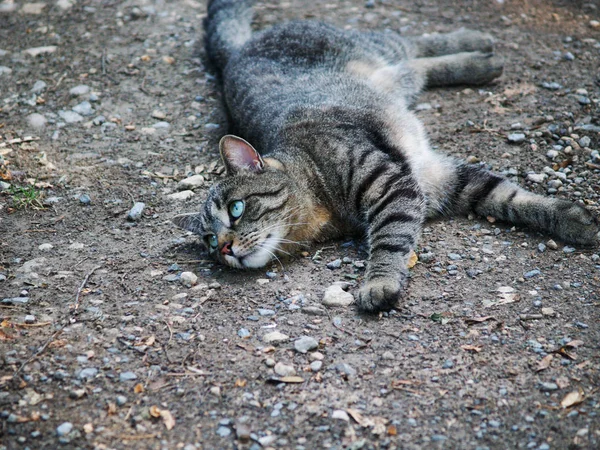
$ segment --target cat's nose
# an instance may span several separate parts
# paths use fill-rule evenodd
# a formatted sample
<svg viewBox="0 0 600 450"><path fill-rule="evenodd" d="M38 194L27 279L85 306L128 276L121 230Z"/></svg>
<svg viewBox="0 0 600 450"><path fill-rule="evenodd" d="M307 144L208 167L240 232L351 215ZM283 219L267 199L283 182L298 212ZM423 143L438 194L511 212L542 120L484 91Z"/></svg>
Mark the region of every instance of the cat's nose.
<svg viewBox="0 0 600 450"><path fill-rule="evenodd" d="M223 245L221 248L221 254L224 255L234 256L234 254L232 249L231 247L232 243L231 241L223 244Z"/></svg>

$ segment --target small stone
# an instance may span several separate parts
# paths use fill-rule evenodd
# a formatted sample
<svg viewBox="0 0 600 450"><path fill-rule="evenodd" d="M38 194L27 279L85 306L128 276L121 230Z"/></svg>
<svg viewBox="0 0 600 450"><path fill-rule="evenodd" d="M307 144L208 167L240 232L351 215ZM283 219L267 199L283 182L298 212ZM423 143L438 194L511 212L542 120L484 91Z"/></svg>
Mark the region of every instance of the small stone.
<svg viewBox="0 0 600 450"><path fill-rule="evenodd" d="M289 340L289 336L286 335L278 331L275 331L264 335L262 339L264 343L269 344L279 344L285 342Z"/></svg>
<svg viewBox="0 0 600 450"><path fill-rule="evenodd" d="M170 128L170 124L168 122L164 121L160 121L152 125L153 128L156 129L161 129L165 130L169 128Z"/></svg>
<svg viewBox="0 0 600 450"><path fill-rule="evenodd" d="M548 150L546 154L546 157L552 160L559 156L559 152L557 150L551 149L552 150Z"/></svg>
<svg viewBox="0 0 600 450"><path fill-rule="evenodd" d="M264 362L267 367L271 367L271 368L275 366L276 365L276 361L274 359L270 358L266 358Z"/></svg>
<svg viewBox="0 0 600 450"><path fill-rule="evenodd" d="M507 136L507 138L508 142L514 144L519 144L525 141L526 137L525 134L521 133L512 133Z"/></svg>
<svg viewBox="0 0 600 450"><path fill-rule="evenodd" d="M216 432L219 436L224 437L228 437L231 433L231 429L228 427L224 426L220 426L217 430Z"/></svg>
<svg viewBox="0 0 600 450"><path fill-rule="evenodd" d="M44 243L40 245L39 244L38 249L41 251L48 251L52 249L53 247L53 245L49 243Z"/></svg>
<svg viewBox="0 0 600 450"><path fill-rule="evenodd" d="M181 180L178 184L178 188L182 190L186 189L190 189L203 186L204 182L204 178L202 175L198 174Z"/></svg>
<svg viewBox="0 0 600 450"><path fill-rule="evenodd" d="M122 382L131 381L137 379L137 375L133 372L129 371L125 372L123 372L119 374L119 380Z"/></svg>
<svg viewBox="0 0 600 450"><path fill-rule="evenodd" d="M326 306L337 307L348 306L354 302L354 298L352 294L345 291L338 285L332 285L326 289L323 298L322 303Z"/></svg>
<svg viewBox="0 0 600 450"><path fill-rule="evenodd" d="M59 115L65 122L69 124L83 121L83 117L81 115L74 111L59 111Z"/></svg>
<svg viewBox="0 0 600 450"><path fill-rule="evenodd" d="M547 307L542 307L541 310L542 315L552 317L556 315L556 314L553 308Z"/></svg>
<svg viewBox="0 0 600 450"><path fill-rule="evenodd" d="M122 395L118 395L116 398L116 404L119 406L124 406L127 402L127 397L126 397Z"/></svg>
<svg viewBox="0 0 600 450"><path fill-rule="evenodd" d="M318 344L317 340L313 338L308 336L304 336L294 342L294 346L295 350L299 352L304 354L310 351L318 348Z"/></svg>
<svg viewBox="0 0 600 450"><path fill-rule="evenodd" d="M185 190L183 191L167 195L166 197L168 200L177 201L186 201L188 200L196 194L193 191L189 190Z"/></svg>
<svg viewBox="0 0 600 450"><path fill-rule="evenodd" d="M157 110L154 110L151 115L151 117L159 120L163 120L167 117L165 113L161 111Z"/></svg>
<svg viewBox="0 0 600 450"><path fill-rule="evenodd" d="M78 378L83 379L91 379L95 377L98 373L98 369L96 368L85 368L79 372Z"/></svg>
<svg viewBox="0 0 600 450"><path fill-rule="evenodd" d="M6 298L2 299L2 304L15 305L23 305L29 302L29 297L15 297L11 298Z"/></svg>
<svg viewBox="0 0 600 450"><path fill-rule="evenodd" d="M281 377L292 376L296 375L296 371L293 366L284 364L285 363L278 362L274 367L274 372Z"/></svg>
<svg viewBox="0 0 600 450"><path fill-rule="evenodd" d="M310 367L311 371L316 372L318 372L322 367L322 361L318 360L317 360L310 363Z"/></svg>
<svg viewBox="0 0 600 450"><path fill-rule="evenodd" d="M28 14L37 15L41 14L46 5L45 3L37 2L33 3L25 3L22 7L20 12L23 14Z"/></svg>
<svg viewBox="0 0 600 450"><path fill-rule="evenodd" d="M196 285L198 280L198 277L192 272L185 271L187 272L182 272L180 276L180 282L185 286L189 288Z"/></svg>
<svg viewBox="0 0 600 450"><path fill-rule="evenodd" d="M582 147L589 147L591 144L591 139L587 136L583 136L579 141L579 145Z"/></svg>
<svg viewBox="0 0 600 450"><path fill-rule="evenodd" d="M351 421L350 420L350 418L348 414L343 410L334 410L332 414L332 419L336 419L343 420L347 422Z"/></svg>
<svg viewBox="0 0 600 450"><path fill-rule="evenodd" d="M69 90L70 95L74 97L81 96L89 93L90 91L90 87L86 85L77 85Z"/></svg>
<svg viewBox="0 0 600 450"><path fill-rule="evenodd" d="M47 85L44 81L40 80L39 80L35 82L31 90L30 90L32 93L39 94L43 92L46 89Z"/></svg>
<svg viewBox="0 0 600 450"><path fill-rule="evenodd" d="M382 354L382 359L390 360L394 360L395 358L394 354L390 351L387 351Z"/></svg>
<svg viewBox="0 0 600 450"><path fill-rule="evenodd" d="M250 337L251 334L250 331L244 328L240 328L237 333L237 335L241 338L245 338Z"/></svg>
<svg viewBox="0 0 600 450"><path fill-rule="evenodd" d="M357 371L347 363L340 363L335 366L336 370L340 373L344 375L351 376L355 376L357 373Z"/></svg>
<svg viewBox="0 0 600 450"><path fill-rule="evenodd" d="M448 256L449 259L455 261L461 260L462 258L459 254L455 253L449 253Z"/></svg>
<svg viewBox="0 0 600 450"><path fill-rule="evenodd" d="M546 180L548 176L547 175L543 173L541 174L529 173L526 178L528 178L526 179L535 183L542 183Z"/></svg>
<svg viewBox="0 0 600 450"><path fill-rule="evenodd" d="M27 116L27 123L33 128L37 130L42 129L46 126L47 122L47 119L41 114L38 113L34 113Z"/></svg>
<svg viewBox="0 0 600 450"><path fill-rule="evenodd" d="M65 436L67 435L71 432L73 428L73 424L69 422L64 422L59 426L57 427L56 432L58 436Z"/></svg>
<svg viewBox="0 0 600 450"><path fill-rule="evenodd" d="M53 53L57 50L57 46L44 46L40 47L36 47L27 49L22 52L26 54L33 57L36 57L42 54L49 54Z"/></svg>
<svg viewBox="0 0 600 450"><path fill-rule="evenodd" d="M425 253L420 253L418 257L419 261L423 263L429 263L435 260L435 254L432 252L423 252Z"/></svg>
<svg viewBox="0 0 600 450"><path fill-rule="evenodd" d="M526 279L528 279L541 275L541 271L537 269L535 269L525 273L523 276Z"/></svg>
<svg viewBox="0 0 600 450"><path fill-rule="evenodd" d="M275 311L271 309L261 308L260 307L257 311L260 316L273 316L275 315Z"/></svg>
<svg viewBox="0 0 600 450"><path fill-rule="evenodd" d="M563 252L566 253L572 253L576 251L577 250L573 247L569 246L564 246L563 248Z"/></svg>
<svg viewBox="0 0 600 450"><path fill-rule="evenodd" d="M548 392L558 390L559 388L557 384L552 382L542 382L538 385L540 386L540 391L544 392Z"/></svg>
<svg viewBox="0 0 600 450"><path fill-rule="evenodd" d="M262 286L267 284L271 281L270 280L265 278L261 278L256 280L256 283Z"/></svg>
<svg viewBox="0 0 600 450"><path fill-rule="evenodd" d="M450 359L449 359L445 361L442 366L443 369L450 369L454 367L454 362Z"/></svg>
<svg viewBox="0 0 600 450"><path fill-rule="evenodd" d="M84 248L86 246L82 243L76 242L69 245L68 249L73 250L80 250Z"/></svg>
<svg viewBox="0 0 600 450"><path fill-rule="evenodd" d="M549 240L546 242L546 246L550 249L553 250L557 250L558 248L558 247L557 243L553 240Z"/></svg>
<svg viewBox="0 0 600 450"><path fill-rule="evenodd" d="M546 245L542 243L539 243L538 246L538 251L541 253L545 252L546 248Z"/></svg>
<svg viewBox="0 0 600 450"><path fill-rule="evenodd" d="M83 116L89 116L93 114L95 112L91 105L91 103L87 101L83 101L77 105L72 108L72 111Z"/></svg>
<svg viewBox="0 0 600 450"><path fill-rule="evenodd" d="M594 28L595 29L600 28L600 21L595 20L591 20L589 23L590 27Z"/></svg>
<svg viewBox="0 0 600 450"><path fill-rule="evenodd" d="M342 265L342 261L341 259L337 259L335 260L330 262L326 265L328 269L334 270L335 269L339 269Z"/></svg>
<svg viewBox="0 0 600 450"><path fill-rule="evenodd" d="M145 207L145 203L141 202L135 202L133 206L128 213L127 218L128 220L133 221L137 221L141 219L143 211Z"/></svg>
<svg viewBox="0 0 600 450"><path fill-rule="evenodd" d="M572 61L576 58L575 57L571 52L566 52L565 54L564 52L563 58L568 61Z"/></svg>

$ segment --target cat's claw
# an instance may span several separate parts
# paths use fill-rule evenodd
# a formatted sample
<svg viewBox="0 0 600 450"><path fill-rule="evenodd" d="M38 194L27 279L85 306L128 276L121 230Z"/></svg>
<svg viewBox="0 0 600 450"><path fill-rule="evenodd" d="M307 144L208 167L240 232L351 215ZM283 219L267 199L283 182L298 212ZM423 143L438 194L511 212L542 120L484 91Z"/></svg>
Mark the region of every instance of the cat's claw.
<svg viewBox="0 0 600 450"><path fill-rule="evenodd" d="M357 306L360 311L370 313L376 313L382 311L388 311L396 306L404 291L404 285L398 281L390 279L376 279L368 282L360 289L357 302Z"/></svg>
<svg viewBox="0 0 600 450"><path fill-rule="evenodd" d="M556 210L561 212L557 226L557 233L562 240L574 244L578 244L588 246L596 246L600 244L600 234L598 220L587 210L581 206L567 201L561 201Z"/></svg>

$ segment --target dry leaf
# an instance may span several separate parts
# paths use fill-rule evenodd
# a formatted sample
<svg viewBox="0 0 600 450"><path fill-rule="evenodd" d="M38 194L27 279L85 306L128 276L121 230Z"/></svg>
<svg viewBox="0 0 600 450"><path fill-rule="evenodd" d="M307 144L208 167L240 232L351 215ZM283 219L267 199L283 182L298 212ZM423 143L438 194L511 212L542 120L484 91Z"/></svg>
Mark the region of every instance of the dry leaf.
<svg viewBox="0 0 600 450"><path fill-rule="evenodd" d="M571 392L565 396L561 402L561 406L564 408L568 408L577 405L581 403L585 400L585 396L583 390L579 389L580 390Z"/></svg>
<svg viewBox="0 0 600 450"><path fill-rule="evenodd" d="M364 427L370 426L368 422L357 409L346 409L346 412L360 425Z"/></svg>
<svg viewBox="0 0 600 450"><path fill-rule="evenodd" d="M466 351L469 351L477 353L481 352L482 348L482 346L468 345L461 345L461 348Z"/></svg>
<svg viewBox="0 0 600 450"><path fill-rule="evenodd" d="M155 343L156 339L157 338L153 335L152 335L145 341L145 345L150 346L151 346Z"/></svg>
<svg viewBox="0 0 600 450"><path fill-rule="evenodd" d="M243 379L237 379L235 382L235 387L245 387L247 383L247 380Z"/></svg>
<svg viewBox="0 0 600 450"><path fill-rule="evenodd" d="M142 383L139 383L134 386L134 393L139 394L144 392L144 387Z"/></svg>
<svg viewBox="0 0 600 450"><path fill-rule="evenodd" d="M170 411L166 410L162 410L160 411L160 415L162 418L164 423L167 430L171 430L173 429L175 425L175 421Z"/></svg>
<svg viewBox="0 0 600 450"><path fill-rule="evenodd" d="M48 346L48 348L57 348L64 347L67 343L68 342L64 339L59 339L51 342Z"/></svg>
<svg viewBox="0 0 600 450"><path fill-rule="evenodd" d="M413 251L411 251L411 254L410 254L407 266L409 269L414 267L418 261L418 257L416 253Z"/></svg>
<svg viewBox="0 0 600 450"><path fill-rule="evenodd" d="M568 378L564 376L561 376L556 379L556 383L560 389L563 389L569 386L570 384L570 382Z"/></svg>
<svg viewBox="0 0 600 450"><path fill-rule="evenodd" d="M485 317L468 318L464 319L467 325L471 325L481 323L488 321L494 321L498 320L495 317L491 316L483 316Z"/></svg>
<svg viewBox="0 0 600 450"><path fill-rule="evenodd" d="M149 412L151 416L157 418L161 416L161 410L155 405L154 405L150 407Z"/></svg>
<svg viewBox="0 0 600 450"><path fill-rule="evenodd" d="M91 423L85 423L83 427L85 433L88 434L92 433L94 430L93 424Z"/></svg>
<svg viewBox="0 0 600 450"><path fill-rule="evenodd" d="M111 402L112 403L108 403L107 410L108 415L113 415L117 413L117 408L116 404Z"/></svg>
<svg viewBox="0 0 600 450"><path fill-rule="evenodd" d="M401 379L397 380L393 380L392 382L392 386L393 388L400 385L413 385L414 383L415 382L408 380Z"/></svg>
<svg viewBox="0 0 600 450"><path fill-rule="evenodd" d="M583 345L585 343L581 340L572 340L564 345L564 347L578 348L579 347Z"/></svg>
<svg viewBox="0 0 600 450"><path fill-rule="evenodd" d="M539 361L536 371L537 372L547 369L550 365L552 360L553 360L553 356L550 354L546 355L541 361Z"/></svg>
<svg viewBox="0 0 600 450"><path fill-rule="evenodd" d="M304 381L304 379L298 376L287 376L279 378L279 382L288 383L303 383Z"/></svg>
<svg viewBox="0 0 600 450"><path fill-rule="evenodd" d="M387 434L391 436L396 436L397 434L397 430L395 426L393 425L389 425L387 429Z"/></svg>
<svg viewBox="0 0 600 450"><path fill-rule="evenodd" d="M16 338L12 336L7 334L2 330L0 330L0 341L6 341L13 340Z"/></svg>

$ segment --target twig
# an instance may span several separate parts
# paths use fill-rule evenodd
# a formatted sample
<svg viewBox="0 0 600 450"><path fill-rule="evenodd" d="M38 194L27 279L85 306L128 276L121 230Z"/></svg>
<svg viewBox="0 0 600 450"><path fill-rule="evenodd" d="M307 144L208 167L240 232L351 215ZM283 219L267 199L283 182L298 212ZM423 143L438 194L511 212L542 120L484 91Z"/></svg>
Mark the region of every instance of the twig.
<svg viewBox="0 0 600 450"><path fill-rule="evenodd" d="M56 233L57 231L58 230L50 229L30 229L22 231L25 233Z"/></svg>
<svg viewBox="0 0 600 450"><path fill-rule="evenodd" d="M87 274L77 292L75 303L74 310L77 310L79 307L81 294L87 283L89 279L94 272L101 267L103 266L100 265L95 267Z"/></svg>
<svg viewBox="0 0 600 450"><path fill-rule="evenodd" d="M348 334L352 336L356 336L355 335L354 333L343 328L339 326L332 321L332 325L337 329Z"/></svg>
<svg viewBox="0 0 600 450"><path fill-rule="evenodd" d="M166 345L168 346L171 343L173 335L173 331L172 328L166 320L163 320L163 321L167 326L169 330L170 334L169 339Z"/></svg>
<svg viewBox="0 0 600 450"><path fill-rule="evenodd" d="M31 363L31 362L45 351L49 344L55 340L63 331L65 325L63 324L42 346L15 371L13 375L13 379L17 379L16 378L27 364Z"/></svg>

